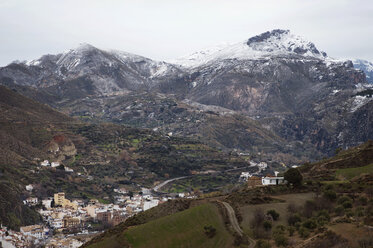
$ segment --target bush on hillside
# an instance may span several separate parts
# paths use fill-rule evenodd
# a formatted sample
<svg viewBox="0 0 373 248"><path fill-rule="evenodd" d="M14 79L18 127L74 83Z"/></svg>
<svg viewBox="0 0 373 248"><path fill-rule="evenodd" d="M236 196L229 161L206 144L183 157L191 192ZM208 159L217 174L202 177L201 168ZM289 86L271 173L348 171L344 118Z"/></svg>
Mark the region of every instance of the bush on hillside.
<svg viewBox="0 0 373 248"><path fill-rule="evenodd" d="M207 225L209 226L204 226L204 232L208 238L213 238L216 234L216 228L211 225Z"/></svg>
<svg viewBox="0 0 373 248"><path fill-rule="evenodd" d="M280 215L279 213L272 209L273 210L268 210L267 213L267 215L270 215L274 221L277 221Z"/></svg>
<svg viewBox="0 0 373 248"><path fill-rule="evenodd" d="M267 220L265 222L264 220L263 226L266 231L269 231L272 227L272 222Z"/></svg>
<svg viewBox="0 0 373 248"><path fill-rule="evenodd" d="M293 214L289 216L288 219L288 224L291 226L295 226L295 224L301 222L301 218L299 214Z"/></svg>
<svg viewBox="0 0 373 248"><path fill-rule="evenodd" d="M274 238L275 242L278 247L284 246L285 248L288 244L288 238L281 234L282 235L276 235Z"/></svg>
<svg viewBox="0 0 373 248"><path fill-rule="evenodd" d="M303 178L303 177L297 168L290 168L290 169L286 171L284 175L284 179L290 184L294 185L295 186L300 186L302 182Z"/></svg>
<svg viewBox="0 0 373 248"><path fill-rule="evenodd" d="M271 246L269 242L269 241L262 240L258 240L256 243L255 248L271 248Z"/></svg>
<svg viewBox="0 0 373 248"><path fill-rule="evenodd" d="M326 190L323 194L323 196L331 201L335 201L337 199L337 195L335 191L331 190Z"/></svg>
<svg viewBox="0 0 373 248"><path fill-rule="evenodd" d="M305 227L301 227L298 231L299 234L301 238L306 238L310 235L310 231L306 228Z"/></svg>

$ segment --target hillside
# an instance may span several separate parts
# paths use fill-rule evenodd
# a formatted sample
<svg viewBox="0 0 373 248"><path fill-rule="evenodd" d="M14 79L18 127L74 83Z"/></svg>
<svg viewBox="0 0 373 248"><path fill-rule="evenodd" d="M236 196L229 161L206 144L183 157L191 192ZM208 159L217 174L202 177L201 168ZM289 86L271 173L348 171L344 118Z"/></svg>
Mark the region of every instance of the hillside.
<svg viewBox="0 0 373 248"><path fill-rule="evenodd" d="M56 111L45 105L36 102L2 86L0 86L0 109L2 118L0 146L1 183L3 187L1 193L2 203L1 221L11 227L16 228L23 224L34 222L38 219L37 215L24 206L21 201L30 194L24 189L27 184L34 184L34 194L41 198L49 196L58 191L63 191L73 198L96 198L107 201L113 198L113 189L123 185L132 190L139 190L139 186L151 188L160 181L179 176L186 176L209 170L223 171L233 167L247 167L249 162L237 156L227 154L193 139L178 137L171 137L145 129L141 129L112 124L96 124L82 123ZM69 173L57 168L40 167L39 163L46 159L58 162L73 169L75 173Z"/></svg>
<svg viewBox="0 0 373 248"><path fill-rule="evenodd" d="M371 190L373 170L372 163L372 142L370 141L363 145L339 152L336 156L311 164L304 165L299 168L304 178L303 182L300 186L290 185L285 185L251 188L243 187L229 194L218 193L206 195L199 199L191 200L180 208L180 201L170 201L150 210L137 215L114 228L95 238L82 247L146 247L150 244L156 247L245 247L255 247L289 247L368 247L372 242L369 229L372 225L372 194ZM237 233L232 232L232 224L221 202L231 205L240 226L244 233L241 238L237 238ZM212 225L217 229L216 234L223 233L209 240L202 235L203 225ZM343 176L344 181L330 181L331 174L336 177ZM223 227L215 221L220 218L227 224ZM212 203L219 207L219 211L211 209ZM189 238L192 233L194 238ZM350 230L345 233L344 229ZM217 238L222 239L218 242Z"/></svg>
<svg viewBox="0 0 373 248"><path fill-rule="evenodd" d="M362 174L371 174L373 171L372 163L373 165L373 141L369 141L357 147L351 148L347 150L338 150L338 154L332 158L326 159L315 163L303 165L300 169L304 176L314 179L328 181L349 180L355 177L359 177Z"/></svg>

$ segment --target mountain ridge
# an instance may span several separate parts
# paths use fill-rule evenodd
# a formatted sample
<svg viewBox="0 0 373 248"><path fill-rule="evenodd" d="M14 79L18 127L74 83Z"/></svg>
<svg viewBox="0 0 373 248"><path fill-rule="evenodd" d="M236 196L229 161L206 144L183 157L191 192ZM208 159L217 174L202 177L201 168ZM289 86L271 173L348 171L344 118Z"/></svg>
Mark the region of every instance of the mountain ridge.
<svg viewBox="0 0 373 248"><path fill-rule="evenodd" d="M70 115L90 116L91 121L109 121L126 124L130 123L148 128L162 129L164 123L171 123L174 115L163 115L164 106L159 105L161 101L148 101L153 98L151 94L160 94L167 98L173 98L180 103L195 102L207 106L219 106L259 122L262 127L269 130L288 142L299 142L316 147L319 151L330 155L338 146L349 147L364 141L352 124L354 114L358 109L360 118L369 115L369 108L364 108L372 99L369 94L362 93L370 89L363 71L355 69L352 61L335 60L318 50L314 44L294 35L287 30L273 30L253 37L239 44L239 49L231 48L208 54L202 65L188 67L155 61L144 57L123 52L104 51L87 44L58 55L48 55L28 64L13 64L0 68L0 83L16 88L30 87L29 93L23 88L23 93L35 97L35 91L40 92L42 101ZM126 110L117 103L141 97L145 94L148 98L145 109L138 107L133 111L127 103ZM259 141L254 140L229 149L252 147ZM182 122L189 125L193 113L186 110L188 117ZM181 128L168 126L166 131L176 133ZM348 120L348 123L338 122L342 118ZM251 56L257 52L260 56ZM214 113L220 116L219 110ZM156 121L148 121L155 117Z"/></svg>

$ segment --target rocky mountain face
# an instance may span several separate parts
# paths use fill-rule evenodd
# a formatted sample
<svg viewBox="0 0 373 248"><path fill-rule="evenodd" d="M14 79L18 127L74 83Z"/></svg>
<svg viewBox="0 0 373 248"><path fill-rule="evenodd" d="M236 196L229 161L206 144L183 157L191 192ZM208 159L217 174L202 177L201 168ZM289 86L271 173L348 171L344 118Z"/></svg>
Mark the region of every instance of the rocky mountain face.
<svg viewBox="0 0 373 248"><path fill-rule="evenodd" d="M108 121L153 129L163 132L169 132L181 136L193 136L222 148L246 150L252 152L269 152L290 153L299 158L309 158L317 154L332 154L336 148L352 146L373 138L370 117L372 96L364 72L356 69L351 61L343 61L332 59L310 42L285 30L272 30L236 44L217 47L196 53L169 63L156 61L136 55L115 51L103 51L87 44L58 55L46 55L39 59L26 63L14 63L0 69L0 83L16 89L21 93L57 108L68 114L92 121ZM357 125L363 125L365 132ZM278 147L288 147L284 151Z"/></svg>
<svg viewBox="0 0 373 248"><path fill-rule="evenodd" d="M352 61L355 68L362 70L366 75L367 81L372 84L373 84L373 63L365 60L361 60L357 59Z"/></svg>

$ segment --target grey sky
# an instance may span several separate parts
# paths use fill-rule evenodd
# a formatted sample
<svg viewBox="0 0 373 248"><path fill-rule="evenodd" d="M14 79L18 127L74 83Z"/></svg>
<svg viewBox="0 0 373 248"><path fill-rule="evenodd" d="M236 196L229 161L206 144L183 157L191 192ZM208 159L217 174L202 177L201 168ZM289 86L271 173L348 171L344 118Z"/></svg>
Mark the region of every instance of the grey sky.
<svg viewBox="0 0 373 248"><path fill-rule="evenodd" d="M0 0L0 67L14 60L28 60L35 59L46 53L55 54L76 46L83 41L104 49L117 49L160 60L164 60L183 56L210 46L225 42L238 42L260 33L277 28L287 29L315 43L318 48L337 58L360 58L373 61L373 0L367 0L231 0L85 0Z"/></svg>

